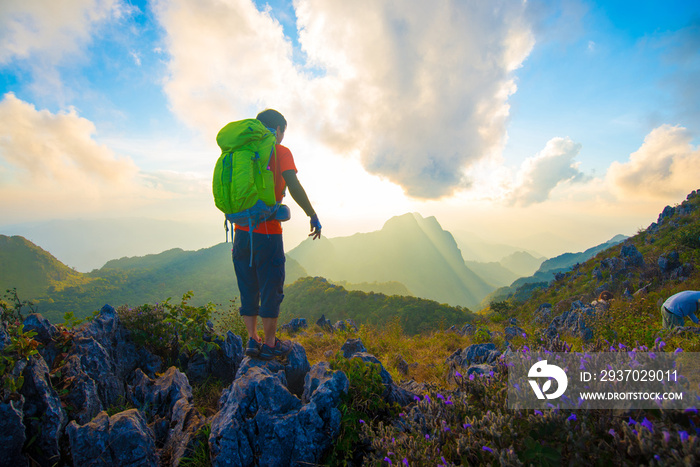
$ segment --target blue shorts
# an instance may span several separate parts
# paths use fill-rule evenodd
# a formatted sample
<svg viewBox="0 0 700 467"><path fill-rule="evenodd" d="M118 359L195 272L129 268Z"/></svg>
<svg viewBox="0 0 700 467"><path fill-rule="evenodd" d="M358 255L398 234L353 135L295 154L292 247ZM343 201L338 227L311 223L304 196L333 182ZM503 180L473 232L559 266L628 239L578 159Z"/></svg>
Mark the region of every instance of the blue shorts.
<svg viewBox="0 0 700 467"><path fill-rule="evenodd" d="M283 288L285 277L285 257L282 238L282 234L265 234L253 233L253 255L251 267L250 233L246 231L236 230L234 237L232 255L240 296L240 315L245 316L259 316L263 318L277 318L284 297Z"/></svg>

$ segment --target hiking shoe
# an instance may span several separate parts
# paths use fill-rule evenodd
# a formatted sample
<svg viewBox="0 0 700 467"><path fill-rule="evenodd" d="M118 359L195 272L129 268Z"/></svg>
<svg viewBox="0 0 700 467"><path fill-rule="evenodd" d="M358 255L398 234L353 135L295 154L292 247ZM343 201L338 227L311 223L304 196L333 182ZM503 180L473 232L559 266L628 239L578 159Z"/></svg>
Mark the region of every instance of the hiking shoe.
<svg viewBox="0 0 700 467"><path fill-rule="evenodd" d="M245 350L245 355L251 357L251 358L255 358L259 356L261 348L260 343L253 339L254 338L249 338L246 349Z"/></svg>
<svg viewBox="0 0 700 467"><path fill-rule="evenodd" d="M265 360L270 360L277 357L286 357L292 349L292 345L290 341L282 341L276 338L274 347L270 347L265 344L263 344L259 353L258 358Z"/></svg>

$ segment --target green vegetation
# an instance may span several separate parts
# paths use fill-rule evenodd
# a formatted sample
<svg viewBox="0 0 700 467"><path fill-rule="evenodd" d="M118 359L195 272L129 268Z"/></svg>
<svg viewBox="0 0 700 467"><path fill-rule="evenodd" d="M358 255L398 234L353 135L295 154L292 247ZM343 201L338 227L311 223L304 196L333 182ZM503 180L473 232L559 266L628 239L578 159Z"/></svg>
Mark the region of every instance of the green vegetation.
<svg viewBox="0 0 700 467"><path fill-rule="evenodd" d="M475 315L467 310L421 299L351 291L320 278L305 278L288 287L282 323L294 317L303 317L312 323L322 314L333 321L351 318L360 324L358 331L324 332L313 324L307 332L288 337L303 345L311 364L329 360L333 368L344 371L350 380L350 392L342 402L341 436L323 463L340 465L348 461L370 465L636 465L696 465L700 460L700 421L697 410L581 410L574 413L560 410L509 410L506 406L508 369L499 361L491 372L481 376L457 374L448 380L447 356L474 343L491 342L499 349L525 353L536 350L614 352L621 348L655 352L700 351L700 335L690 330L662 330L658 306L671 294L688 289L700 290L700 195L684 203L682 213L666 220L658 228L641 231L622 245L614 246L560 274L549 284L520 290L513 296L491 300L490 307ZM192 352L206 351L211 342L205 338L211 331L205 321L215 319L215 330L242 329L235 317L235 303L217 319L213 305L190 306L191 293L186 293L178 306L167 301L135 308L120 307L120 315L139 342L166 357L177 349ZM552 304L552 318L568 311L575 300L587 304L597 299L601 289L614 295L592 324L595 336L589 341L566 335L554 340L545 339L533 313L544 303ZM2 321L12 344L3 350L3 397L11 397L21 383L9 369L36 352L34 337L19 326L23 306L16 293L2 304ZM395 381L411 379L423 386L421 398L399 412L381 400L382 386L377 366L342 358L337 353L348 338L360 338L370 353L376 356ZM223 388L216 382L205 382L196 388L195 404L204 412L210 411ZM467 336L445 331L450 325L460 325L470 321L477 331ZM523 330L507 343L502 332L513 317ZM204 443L186 460L197 465L206 464L208 453ZM633 245L644 260L625 264L623 250ZM659 260L671 258L674 251L679 256L675 267L662 270Z"/></svg>
<svg viewBox="0 0 700 467"><path fill-rule="evenodd" d="M351 319L360 324L383 326L397 316L403 330L410 335L441 329L445 329L453 325L461 326L474 319L474 315L465 308L451 306L420 298L403 296L390 296L369 292L349 291L322 278L305 277L285 289L285 297L280 314L280 320L284 322L301 316L311 322L315 322L323 315L332 322L340 320Z"/></svg>
<svg viewBox="0 0 700 467"><path fill-rule="evenodd" d="M0 300L0 332L5 333L4 346L0 355L0 401L6 401L15 396L23 386L24 378L21 373L30 357L38 353L39 344L34 338L37 334L33 331L24 331L22 309L26 307L32 310L32 303L20 300L15 289L7 290L4 296L5 300Z"/></svg>
<svg viewBox="0 0 700 467"><path fill-rule="evenodd" d="M65 313L72 313L73 318L80 319L87 317L107 303L115 305L136 305L161 301L165 297L179 297L191 290L195 293L191 303L195 306L204 306L209 302L222 305L237 297L238 293L231 258L231 244L224 243L197 251L169 250L159 254L110 261L102 268L86 274L79 273L65 266L48 253L21 237L0 236L0 289L16 287L22 296L31 299L41 314L55 324L63 321ZM292 281L307 274L294 260L289 259L287 263L287 280Z"/></svg>
<svg viewBox="0 0 700 467"><path fill-rule="evenodd" d="M352 459L359 448L361 427L365 425L376 426L380 423L389 421L399 413L400 406L387 404L382 397L385 389L381 376L381 370L379 365L371 362L365 362L358 357L347 359L339 352L330 362L332 369L343 371L349 379L349 392L344 396L339 408L342 414L341 423L341 431L327 459L328 464L334 466L347 465L349 461L361 461L361 459Z"/></svg>
<svg viewBox="0 0 700 467"><path fill-rule="evenodd" d="M172 305L169 298L162 302L151 305L147 304L134 308L122 306L117 309L121 321L125 327L131 331L132 337L137 344L144 346L156 355L160 356L169 366L177 363L179 356L183 351L188 358L197 353L207 354L219 346L211 340L213 330L208 327L207 323L211 318L214 307L211 303L204 306L196 307L187 304L194 294L190 291L184 294L179 305Z"/></svg>

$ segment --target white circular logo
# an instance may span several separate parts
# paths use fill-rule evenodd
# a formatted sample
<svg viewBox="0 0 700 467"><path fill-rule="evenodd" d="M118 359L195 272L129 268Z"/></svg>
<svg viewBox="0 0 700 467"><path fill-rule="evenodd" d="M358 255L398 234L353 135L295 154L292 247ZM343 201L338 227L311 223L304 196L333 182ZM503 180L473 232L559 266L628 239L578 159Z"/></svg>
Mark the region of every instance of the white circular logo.
<svg viewBox="0 0 700 467"><path fill-rule="evenodd" d="M547 364L547 360L541 360L534 364L530 369L528 373L528 378L548 378L541 387L537 381L530 379L529 382L538 399L554 399L560 397L566 390L568 383L568 379L566 373L557 365ZM548 393L552 385L552 379L556 380L557 384L556 390L552 393Z"/></svg>

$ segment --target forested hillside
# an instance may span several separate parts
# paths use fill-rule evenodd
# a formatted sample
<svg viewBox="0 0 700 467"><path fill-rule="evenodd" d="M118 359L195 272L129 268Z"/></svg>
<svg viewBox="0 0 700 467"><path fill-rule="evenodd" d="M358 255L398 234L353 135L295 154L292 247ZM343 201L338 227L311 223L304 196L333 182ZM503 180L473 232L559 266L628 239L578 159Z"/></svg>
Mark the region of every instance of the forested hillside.
<svg viewBox="0 0 700 467"><path fill-rule="evenodd" d="M62 322L64 313L72 311L77 318L87 316L107 303L116 306L124 304L137 305L162 301L169 297L177 301L188 291L194 291L194 296L190 303L196 307L210 302L226 308L238 295L231 257L231 243L224 243L196 251L170 250L158 254L109 261L103 268L84 274L73 271L45 251L23 238L1 236L0 241L4 242L0 251L4 259L0 273L0 285L3 290L16 288L20 299L33 301L41 313L53 322ZM307 274L292 258L287 261L287 283Z"/></svg>
<svg viewBox="0 0 700 467"><path fill-rule="evenodd" d="M286 322L298 316L314 323L322 316L334 323L339 320L352 319L358 324L366 324L379 327L385 326L392 320L397 319L403 330L409 335L448 328L453 325L462 326L476 317L466 308L452 306L421 298L354 291L349 291L339 285L335 285L320 277L305 277L286 288L279 321Z"/></svg>

